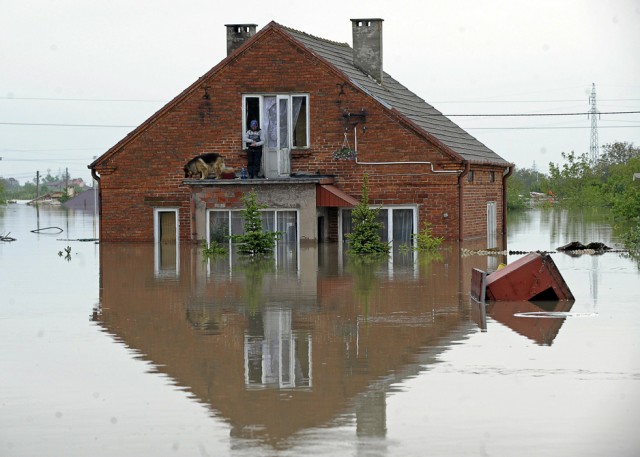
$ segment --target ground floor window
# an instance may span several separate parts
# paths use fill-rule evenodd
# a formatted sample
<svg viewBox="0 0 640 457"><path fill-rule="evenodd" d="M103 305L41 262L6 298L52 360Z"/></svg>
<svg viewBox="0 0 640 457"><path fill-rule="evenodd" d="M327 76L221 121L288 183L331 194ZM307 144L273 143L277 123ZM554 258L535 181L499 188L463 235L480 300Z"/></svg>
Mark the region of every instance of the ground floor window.
<svg viewBox="0 0 640 457"><path fill-rule="evenodd" d="M380 231L381 240L385 242L393 241L395 246L399 246L403 245L411 246L413 242L412 235L416 233L417 221L417 210L413 207L384 207L380 209L376 220L381 223L383 227ZM340 223L340 235L342 242L346 241L345 235L351 233L353 228L352 213L352 209L342 209L340 213L341 222Z"/></svg>
<svg viewBox="0 0 640 457"><path fill-rule="evenodd" d="M178 208L155 208L154 211L154 269L156 277L173 277L179 275L179 251L178 247L179 239Z"/></svg>
<svg viewBox="0 0 640 457"><path fill-rule="evenodd" d="M239 235L244 233L244 222L242 218L241 210L209 210L207 221L207 242L213 242L221 243L228 242L228 235ZM278 243L294 243L298 241L298 210L265 209L261 211L262 219L262 228L266 231L280 232Z"/></svg>

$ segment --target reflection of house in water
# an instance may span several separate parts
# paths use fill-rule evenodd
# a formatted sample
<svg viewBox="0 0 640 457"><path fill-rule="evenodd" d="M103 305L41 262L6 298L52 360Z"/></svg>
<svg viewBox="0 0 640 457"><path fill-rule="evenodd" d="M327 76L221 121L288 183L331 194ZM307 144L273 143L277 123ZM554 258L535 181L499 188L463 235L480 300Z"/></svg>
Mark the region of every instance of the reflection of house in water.
<svg viewBox="0 0 640 457"><path fill-rule="evenodd" d="M468 318L468 282L466 273L473 266L487 268L485 257L461 257L457 248L444 252L441 259L429 263L417 258L394 258L395 264L352 270L334 245L291 250L283 247L270 264L244 264L232 254L204 263L197 248L183 247L179 253L164 254L162 245L142 244L101 244L101 301L95 318L106 330L154 365L154 369L168 375L177 385L186 387L196 399L229 422L233 437L256 436L275 445L285 445L288 438L305 429L330 425L346 414L356 420L358 435L383 436L386 430L386 395L392 384L416 374L437 361L438 354L476 330Z"/></svg>

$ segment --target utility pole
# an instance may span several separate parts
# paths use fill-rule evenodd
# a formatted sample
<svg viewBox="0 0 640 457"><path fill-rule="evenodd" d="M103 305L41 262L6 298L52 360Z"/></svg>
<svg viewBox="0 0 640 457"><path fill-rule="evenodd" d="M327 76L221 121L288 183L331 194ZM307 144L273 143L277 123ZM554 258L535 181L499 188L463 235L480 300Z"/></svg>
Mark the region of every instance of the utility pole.
<svg viewBox="0 0 640 457"><path fill-rule="evenodd" d="M595 83L592 83L592 89L591 94L589 100L591 107L589 113L590 118L591 116L591 131L590 154L590 158L592 162L596 162L599 156L598 136L597 119L597 115L598 113L596 105L596 94Z"/></svg>
<svg viewBox="0 0 640 457"><path fill-rule="evenodd" d="M36 201L38 200L39 196L39 187L40 175L38 170L36 173Z"/></svg>

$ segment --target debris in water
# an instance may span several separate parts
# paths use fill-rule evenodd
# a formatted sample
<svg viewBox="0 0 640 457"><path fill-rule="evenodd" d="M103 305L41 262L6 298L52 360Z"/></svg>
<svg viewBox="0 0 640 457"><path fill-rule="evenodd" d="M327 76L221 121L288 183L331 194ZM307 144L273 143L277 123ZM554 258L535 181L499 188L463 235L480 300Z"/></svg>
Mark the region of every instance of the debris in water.
<svg viewBox="0 0 640 457"><path fill-rule="evenodd" d="M51 226L53 227L47 227L31 230L32 233L43 233L41 232L47 233L51 233L58 234L64 232L62 231L64 230L59 227ZM55 230L55 232L51 231Z"/></svg>
<svg viewBox="0 0 640 457"><path fill-rule="evenodd" d="M533 301L543 301L574 300L574 297L549 254L532 253L531 253L486 276L486 295L487 301L516 301L520 300Z"/></svg>

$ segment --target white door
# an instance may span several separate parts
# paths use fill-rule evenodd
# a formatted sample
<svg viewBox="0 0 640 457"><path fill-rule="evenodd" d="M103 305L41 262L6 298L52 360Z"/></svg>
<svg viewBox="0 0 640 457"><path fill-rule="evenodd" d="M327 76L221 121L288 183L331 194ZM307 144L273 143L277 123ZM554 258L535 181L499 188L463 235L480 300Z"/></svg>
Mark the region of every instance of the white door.
<svg viewBox="0 0 640 457"><path fill-rule="evenodd" d="M264 113L265 145L263 148L263 169L265 177L270 178L286 177L290 175L290 120L291 112L289 108L289 96L264 96Z"/></svg>
<svg viewBox="0 0 640 457"><path fill-rule="evenodd" d="M497 221L496 202L487 202L487 248L491 249L497 247Z"/></svg>

